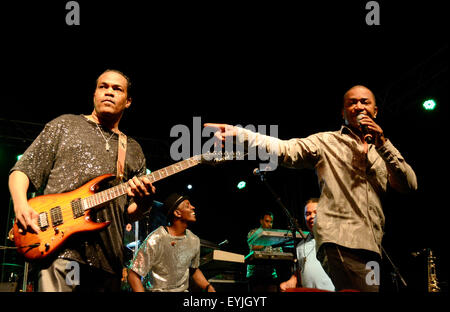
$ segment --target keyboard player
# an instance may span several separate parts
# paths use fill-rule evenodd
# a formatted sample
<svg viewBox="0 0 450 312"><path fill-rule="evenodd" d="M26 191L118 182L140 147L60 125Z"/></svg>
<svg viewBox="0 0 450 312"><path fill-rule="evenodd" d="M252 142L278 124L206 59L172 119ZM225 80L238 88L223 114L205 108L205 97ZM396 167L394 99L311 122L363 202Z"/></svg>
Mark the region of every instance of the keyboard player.
<svg viewBox="0 0 450 312"><path fill-rule="evenodd" d="M301 281L298 281L296 274L292 275L290 279L280 284L280 290L285 291L289 289L301 287L306 288L313 288L323 290L334 291L335 288L331 280L324 270L321 264L316 257L315 239L314 239L312 231L316 214L318 199L316 198L311 198L306 203L304 210L304 215L307 227L310 232L305 240L302 240L296 247L297 256L299 263L299 273Z"/></svg>
<svg viewBox="0 0 450 312"><path fill-rule="evenodd" d="M249 292L278 292L279 279L276 268L274 264L247 264L247 276L249 288ZM265 229L272 229L274 217L272 212L266 211L261 216L259 221L260 223L260 228ZM267 246L253 245L249 244L250 253L251 251L278 252L282 252L282 247L272 248L272 246ZM251 237L258 229L258 228L251 230L248 234L247 239Z"/></svg>

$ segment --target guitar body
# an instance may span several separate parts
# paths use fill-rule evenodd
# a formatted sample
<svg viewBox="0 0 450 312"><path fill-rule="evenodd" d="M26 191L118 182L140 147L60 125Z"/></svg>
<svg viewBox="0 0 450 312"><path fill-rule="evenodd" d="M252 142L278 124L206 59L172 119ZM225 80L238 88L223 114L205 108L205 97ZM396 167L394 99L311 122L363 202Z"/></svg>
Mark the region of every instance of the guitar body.
<svg viewBox="0 0 450 312"><path fill-rule="evenodd" d="M13 235L15 244L19 253L29 260L38 260L46 257L57 250L68 238L77 233L100 230L108 226L111 222L106 222L98 223L91 220L90 215L90 210L83 211L77 210L79 214L74 214L73 202L85 198L94 194L99 190L99 183L112 177L112 174L104 174L90 181L74 191L58 194L49 194L31 198L28 203L40 216L40 220L39 225L41 229L37 234L24 231L19 234L19 228L15 222L13 229Z"/></svg>

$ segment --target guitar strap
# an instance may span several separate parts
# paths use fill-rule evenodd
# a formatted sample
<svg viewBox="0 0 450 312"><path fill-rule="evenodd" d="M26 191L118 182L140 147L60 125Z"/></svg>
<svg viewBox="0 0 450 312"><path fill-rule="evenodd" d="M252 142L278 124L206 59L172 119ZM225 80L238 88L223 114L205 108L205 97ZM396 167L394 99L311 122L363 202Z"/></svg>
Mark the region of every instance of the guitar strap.
<svg viewBox="0 0 450 312"><path fill-rule="evenodd" d="M126 153L127 143L127 136L119 130L118 150L117 166L117 169L116 178L121 181L123 181L124 173L124 166Z"/></svg>

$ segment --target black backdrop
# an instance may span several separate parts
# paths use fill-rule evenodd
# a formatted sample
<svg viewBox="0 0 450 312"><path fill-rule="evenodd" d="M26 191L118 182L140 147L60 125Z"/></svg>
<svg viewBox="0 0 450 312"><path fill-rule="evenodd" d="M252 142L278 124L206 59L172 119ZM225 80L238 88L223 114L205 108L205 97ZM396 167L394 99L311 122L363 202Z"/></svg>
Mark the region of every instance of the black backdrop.
<svg viewBox="0 0 450 312"><path fill-rule="evenodd" d="M79 27L65 24L65 0L58 4L22 2L2 7L2 102L0 148L2 185L0 199L5 211L1 214L2 232L8 229L7 210L10 202L6 178L17 154L21 154L45 123L63 113L86 114L92 112L92 96L96 77L106 68L116 68L128 73L135 85L134 102L122 120L121 129L141 142L151 171L175 162L170 158L169 149L175 138L170 137L170 129L179 123L193 129L193 117L201 117L202 122L220 122L245 125L278 125L279 138L303 137L316 132L339 129L341 123L340 108L343 93L354 84L365 84L376 93L380 110L378 121L388 137L401 152L417 173L419 190L412 194L388 193L385 199L386 222L384 245L408 282L410 290L423 290L424 263L409 254L422 248L432 247L438 257L439 278L447 282L446 195L448 166L445 151L448 128L448 42L442 7L431 0L412 3L380 1L381 26L367 26L365 1L354 1L291 5L260 2L244 3L172 3L164 6L148 5L136 2L79 1L81 18ZM249 161L214 167L197 167L158 183L156 200L161 200L172 191L186 192L191 195L198 212L198 221L191 229L202 238L215 242L230 240L226 250L247 254L246 233L257 225L259 213L270 208L275 214L275 228L287 228L287 220L268 192L252 173L257 163ZM315 172L281 168L267 176L268 180L294 215L301 220L301 209L305 200L319 195ZM420 103L430 95L438 101L437 110L424 112ZM235 187L240 180L247 180L247 187L241 191ZM194 186L192 190L185 189L188 182ZM387 276L386 288L392 290Z"/></svg>

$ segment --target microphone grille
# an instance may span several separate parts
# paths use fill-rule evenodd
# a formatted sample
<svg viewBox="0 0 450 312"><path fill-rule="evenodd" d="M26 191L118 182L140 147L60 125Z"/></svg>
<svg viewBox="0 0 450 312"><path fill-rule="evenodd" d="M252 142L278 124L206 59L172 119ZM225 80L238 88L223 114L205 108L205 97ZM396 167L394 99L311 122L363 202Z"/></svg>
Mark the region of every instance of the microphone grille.
<svg viewBox="0 0 450 312"><path fill-rule="evenodd" d="M356 118L358 123L360 123L361 120L365 114L363 113L359 113Z"/></svg>

